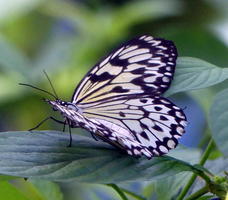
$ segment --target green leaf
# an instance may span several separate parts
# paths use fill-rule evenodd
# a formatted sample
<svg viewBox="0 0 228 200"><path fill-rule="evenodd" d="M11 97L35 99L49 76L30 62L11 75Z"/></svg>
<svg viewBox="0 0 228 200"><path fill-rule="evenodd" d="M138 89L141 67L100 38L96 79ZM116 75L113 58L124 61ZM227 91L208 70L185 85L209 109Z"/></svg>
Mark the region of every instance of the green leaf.
<svg viewBox="0 0 228 200"><path fill-rule="evenodd" d="M217 198L213 195L207 195L197 198L197 200L213 200L213 197L216 198L214 200L219 199Z"/></svg>
<svg viewBox="0 0 228 200"><path fill-rule="evenodd" d="M227 157L228 155L228 122L228 89L225 89L217 94L211 107L210 111L209 120L209 124L211 128L212 132L212 136L215 141L217 146L222 153Z"/></svg>
<svg viewBox="0 0 228 200"><path fill-rule="evenodd" d="M189 173L184 172L184 173L179 174L172 177L164 178L166 179L159 180L154 183L154 189L156 193L157 199L168 200L172 197L175 199L180 191L180 188L184 186L185 185L187 180L190 178L191 174Z"/></svg>
<svg viewBox="0 0 228 200"><path fill-rule="evenodd" d="M27 180L27 181L21 178L18 178L18 179L11 181L13 186L19 191L20 191L20 193L24 195L26 198L34 200L46 200L34 186L31 182Z"/></svg>
<svg viewBox="0 0 228 200"><path fill-rule="evenodd" d="M13 186L9 183L6 181L0 181L0 195L1 199L14 200L30 200L27 198Z"/></svg>
<svg viewBox="0 0 228 200"><path fill-rule="evenodd" d="M63 200L63 195L61 191L59 186L56 183L48 181L42 180L31 180L33 179L29 180L36 188L37 189L39 190L40 194L45 197L45 200Z"/></svg>
<svg viewBox="0 0 228 200"><path fill-rule="evenodd" d="M175 158L189 163L194 164L199 162L199 159L201 155L201 151L199 149L195 148L189 148L188 146L188 148L180 144L175 148L175 149L169 152L169 156L171 156Z"/></svg>
<svg viewBox="0 0 228 200"><path fill-rule="evenodd" d="M180 190L186 183L189 179L191 175L191 173L187 172L183 172L173 176L164 178L164 179L154 181L150 184L146 186L143 190L143 194L149 199L153 196L156 196L158 200L159 199L165 200L176 199L177 195L180 191Z"/></svg>
<svg viewBox="0 0 228 200"><path fill-rule="evenodd" d="M14 179L18 178L16 177L5 175L0 175L0 181L6 181Z"/></svg>
<svg viewBox="0 0 228 200"><path fill-rule="evenodd" d="M143 158L134 158L123 153L113 148L109 145L105 143L96 141L91 138L77 135L73 135L73 143L72 147L66 147L69 143L69 135L61 132L49 131L44 131L28 132L4 132L0 133L0 174L32 178L37 179L43 179L55 181L74 181L93 183L116 183L130 181L139 181L154 180L177 174L178 173L184 171L195 171L194 167L187 163L177 159L167 156L156 157L150 160Z"/></svg>
<svg viewBox="0 0 228 200"><path fill-rule="evenodd" d="M214 65L202 60L197 58L185 57L180 57L177 61L177 66L173 81L170 88L165 94L167 96L180 92L205 88L220 83L228 78L228 68L220 68Z"/></svg>
<svg viewBox="0 0 228 200"><path fill-rule="evenodd" d="M167 177L154 181L150 184L144 188L144 192L145 196L149 198L153 195L154 195L159 199L165 200L176 199L177 195L180 191L180 188L182 188L190 178L191 174L190 172L184 172L180 173L175 175L176 176ZM200 149L187 149L179 145L176 149L170 152L170 155L174 156L175 154L175 158L176 158L192 163L197 163L199 160L201 154L199 150Z"/></svg>

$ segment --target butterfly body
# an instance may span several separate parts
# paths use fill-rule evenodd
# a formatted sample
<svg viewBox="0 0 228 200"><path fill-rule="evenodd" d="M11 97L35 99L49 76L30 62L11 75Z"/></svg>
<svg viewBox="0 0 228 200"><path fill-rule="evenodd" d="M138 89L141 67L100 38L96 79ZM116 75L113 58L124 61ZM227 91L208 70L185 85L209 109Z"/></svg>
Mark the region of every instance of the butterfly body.
<svg viewBox="0 0 228 200"><path fill-rule="evenodd" d="M162 39L158 39L144 35L128 42L118 48L91 69L77 87L70 103L59 100L52 101L47 100L52 106L54 110L59 110L67 122L72 128L79 127L83 128L105 141L126 151L129 155L138 156L144 155L148 158L165 154L171 149L175 148L184 131L186 124L186 118L182 110L170 101L161 96L169 87L173 78L176 62L177 52L173 42Z"/></svg>
<svg viewBox="0 0 228 200"><path fill-rule="evenodd" d="M71 128L79 128L77 127L83 128L90 132L99 138L107 142L124 150L126 150L126 148L131 148L131 150L128 150L128 154L132 155L139 156L143 153L142 152L150 158L152 156L151 152L147 150L147 148L142 145L140 145L140 143L136 141L136 137L128 130L127 129L117 125L111 123L111 122L104 120L95 119L91 118L91 119L84 116L83 115L76 106L74 107L71 102L66 102L59 100L53 101L49 100L45 100L53 106L54 111L60 111L60 112L65 119L66 123L66 124L70 125ZM134 148L134 144L135 146L136 144L135 149Z"/></svg>

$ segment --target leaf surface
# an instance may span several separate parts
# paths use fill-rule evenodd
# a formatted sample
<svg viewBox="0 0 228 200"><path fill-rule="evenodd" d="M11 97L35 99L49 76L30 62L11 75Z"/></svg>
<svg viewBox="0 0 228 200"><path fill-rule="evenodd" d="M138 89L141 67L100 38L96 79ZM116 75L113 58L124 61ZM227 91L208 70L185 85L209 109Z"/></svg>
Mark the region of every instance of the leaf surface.
<svg viewBox="0 0 228 200"><path fill-rule="evenodd" d="M187 57L179 57L177 60L177 65L174 77L174 81L173 79L170 89L165 93L165 96L169 96L176 93L181 92L199 89L206 88L217 84L222 82L228 78L228 68L223 68L217 67L217 66L197 58Z"/></svg>
<svg viewBox="0 0 228 200"><path fill-rule="evenodd" d="M227 158L228 154L228 107L228 89L225 89L217 94L211 107L210 111L209 120L209 124L211 128L212 132L212 136L215 141L218 148Z"/></svg>
<svg viewBox="0 0 228 200"><path fill-rule="evenodd" d="M44 179L54 181L74 181L93 183L116 183L130 181L139 181L154 180L176 174L183 171L190 171L194 170L194 167L187 163L169 156L156 157L150 160L143 158L133 158L105 143L96 141L88 137L76 135L73 135L73 143L72 147L66 147L69 143L69 135L61 132L51 131L42 131L30 132L27 131L23 132L4 132L0 133L0 174L40 179Z"/></svg>

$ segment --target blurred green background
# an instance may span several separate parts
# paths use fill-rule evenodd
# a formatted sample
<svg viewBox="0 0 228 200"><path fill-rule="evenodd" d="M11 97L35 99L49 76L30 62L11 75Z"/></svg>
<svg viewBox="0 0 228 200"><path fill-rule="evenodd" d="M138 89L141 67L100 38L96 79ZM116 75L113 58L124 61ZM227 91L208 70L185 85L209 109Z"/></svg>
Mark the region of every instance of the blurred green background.
<svg viewBox="0 0 228 200"><path fill-rule="evenodd" d="M0 131L15 130L27 130L37 125L41 120L50 115L55 116L49 105L41 101L42 97L50 98L48 96L37 91L18 85L19 82L32 84L51 91L50 86L43 73L43 69L48 73L59 96L64 100L70 100L75 87L89 69L102 57L125 41L140 34L149 34L155 37L159 37L174 41L177 47L179 56L188 56L200 58L221 67L227 67L228 55L228 0L200 0L196 1L180 0L145 0L137 1L111 0L107 1L103 0L14 0L0 1ZM172 98L176 99L178 105L187 106L186 112L190 123L182 143L189 146L200 145L206 137L204 113L208 111L213 95L228 85L227 82L209 89L178 95ZM103 186L73 184L60 184L63 196L56 199L64 198L68 200L75 199L119 199L115 194ZM61 130L62 126L50 121L42 125L41 130L49 129ZM141 184L130 186L139 192ZM81 134L81 130L77 129L73 131ZM191 133L197 135L192 137Z"/></svg>

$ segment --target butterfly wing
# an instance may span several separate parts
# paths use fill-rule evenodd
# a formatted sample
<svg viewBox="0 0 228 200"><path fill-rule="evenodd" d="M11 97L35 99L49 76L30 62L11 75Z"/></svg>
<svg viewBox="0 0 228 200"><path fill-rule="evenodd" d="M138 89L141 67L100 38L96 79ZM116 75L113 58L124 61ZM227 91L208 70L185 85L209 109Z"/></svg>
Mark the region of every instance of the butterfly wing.
<svg viewBox="0 0 228 200"><path fill-rule="evenodd" d="M129 41L114 51L90 70L81 82L76 89L72 98L72 102L76 104L88 104L106 99L125 96L150 94L156 95L164 93L170 85L174 73L177 54L176 48L172 42L162 39L156 39L150 36L145 35Z"/></svg>
<svg viewBox="0 0 228 200"><path fill-rule="evenodd" d="M96 127L90 131L96 134L105 141L126 150L129 155L145 155L150 158L156 155L161 155L166 153L177 145L177 140L184 132L184 128L186 124L186 118L182 110L166 99L159 96L169 88L174 75L177 53L175 46L172 42L162 39L157 39L150 36L141 36L130 41L118 48L91 69L77 87L72 98L72 103L75 103L81 110L85 119L86 126L81 125L89 131L92 126Z"/></svg>
<svg viewBox="0 0 228 200"><path fill-rule="evenodd" d="M143 154L150 158L153 156L158 156L167 153L170 149L175 148L178 142L177 139L181 137L184 132L184 128L186 125L186 118L182 110L172 103L172 102L165 98L157 96L144 96L131 99L126 98L106 101L107 102L95 102L89 109L88 107L84 109L83 114L86 118L91 119L106 127L110 131L107 131L101 135L109 141L116 143L124 149L131 155L139 155Z"/></svg>

